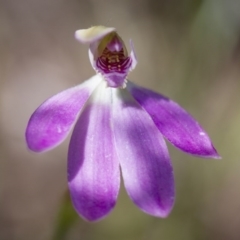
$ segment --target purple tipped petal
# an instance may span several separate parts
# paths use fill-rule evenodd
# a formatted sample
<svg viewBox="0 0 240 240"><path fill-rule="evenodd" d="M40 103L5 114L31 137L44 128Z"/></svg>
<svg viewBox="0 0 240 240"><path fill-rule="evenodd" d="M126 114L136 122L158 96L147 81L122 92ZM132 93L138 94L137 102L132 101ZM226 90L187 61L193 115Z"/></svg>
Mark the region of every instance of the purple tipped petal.
<svg viewBox="0 0 240 240"><path fill-rule="evenodd" d="M207 134L193 118L182 108L178 104L171 100L157 93L147 89L139 87L132 83L129 83L127 87L130 92L135 99L148 113L152 118L154 122L163 135L175 146L183 151L200 157L213 158L220 158L218 154L212 144L211 140Z"/></svg>
<svg viewBox="0 0 240 240"><path fill-rule="evenodd" d="M84 218L90 221L98 220L107 215L112 210L115 205L119 189L120 181L120 176L119 165L115 151L110 120L111 116L111 88L106 88L103 82L95 91L87 103L74 129L69 148L68 161L68 175L69 187L73 204L77 212Z"/></svg>
<svg viewBox="0 0 240 240"><path fill-rule="evenodd" d="M75 121L78 114L85 103L93 91L102 79L96 75L87 81L75 87L66 90L52 97L44 102L32 115L29 121L26 131L26 139L28 146L32 151L39 152L51 149L62 142L66 137Z"/></svg>
<svg viewBox="0 0 240 240"><path fill-rule="evenodd" d="M170 212L174 203L174 185L173 172L168 152L165 141L150 117L129 94L125 89L113 89L113 128L116 148L122 170L123 177L126 189L130 197L137 206L147 213L159 217L166 217Z"/></svg>

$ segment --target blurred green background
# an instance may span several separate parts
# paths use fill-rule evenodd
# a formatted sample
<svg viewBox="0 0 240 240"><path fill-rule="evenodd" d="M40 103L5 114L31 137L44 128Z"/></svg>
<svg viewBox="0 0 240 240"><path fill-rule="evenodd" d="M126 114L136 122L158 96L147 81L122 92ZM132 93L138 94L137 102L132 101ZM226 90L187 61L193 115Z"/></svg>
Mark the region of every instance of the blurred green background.
<svg viewBox="0 0 240 240"><path fill-rule="evenodd" d="M0 227L0 240L106 240L110 239L143 240L240 240L240 83L240 0L140 0L136 1L84 0L0 0ZM168 218L160 219L149 216L140 211L129 199L122 187L116 207L108 217L98 223L87 223L76 215L72 208L67 191L66 170L67 149L69 139L56 149L43 154L34 154L27 150L24 138L25 127L31 114L45 99L62 90L80 83L94 74L88 59L87 47L78 43L74 38L75 30L101 24L115 27L128 46L128 39L133 39L139 63L129 77L134 82L158 91L178 102L195 117L209 134L223 160L206 160L187 155L169 145L170 152L174 167L176 186L176 201L174 209Z"/></svg>

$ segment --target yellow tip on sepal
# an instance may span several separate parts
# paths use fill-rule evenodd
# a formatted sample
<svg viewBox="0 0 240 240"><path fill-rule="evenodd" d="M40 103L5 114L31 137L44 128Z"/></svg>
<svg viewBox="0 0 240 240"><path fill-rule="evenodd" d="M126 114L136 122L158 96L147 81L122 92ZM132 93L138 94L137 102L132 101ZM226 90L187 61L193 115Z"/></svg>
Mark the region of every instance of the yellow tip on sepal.
<svg viewBox="0 0 240 240"><path fill-rule="evenodd" d="M83 43L91 43L96 41L102 38L108 34L112 32L116 32L116 29L111 27L99 26L93 26L93 27L86 29L77 30L75 33L75 35L76 39Z"/></svg>

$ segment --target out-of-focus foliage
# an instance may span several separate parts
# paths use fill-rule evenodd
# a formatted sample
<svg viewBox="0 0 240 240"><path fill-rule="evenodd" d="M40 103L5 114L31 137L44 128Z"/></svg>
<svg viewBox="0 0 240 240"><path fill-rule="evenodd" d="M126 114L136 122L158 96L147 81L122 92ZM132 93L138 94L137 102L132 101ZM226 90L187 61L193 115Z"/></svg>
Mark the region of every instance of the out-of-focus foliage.
<svg viewBox="0 0 240 240"><path fill-rule="evenodd" d="M65 197L59 212L59 214L57 217L56 224L56 228L55 228L53 240L62 240L66 239L66 235L67 235L70 228L74 225L78 218L78 216L76 212L74 210L72 206L71 200L68 191Z"/></svg>
<svg viewBox="0 0 240 240"><path fill-rule="evenodd" d="M7 240L73 240L78 239L91 240L95 239L154 240L162 239L173 240L215 240L240 240L240 173L240 0L146 0L132 1L90 0L86 1L74 0L0 0L0 167L0 240ZM178 102L194 116L208 132L223 159L219 161L215 160L203 160L181 153L170 146L170 151L174 167L177 193L175 206L170 216L166 219L159 219L146 215L134 206L122 187L116 208L107 218L94 224L86 222L77 216L72 208L69 197L66 197L67 185L66 177L67 141L59 147L47 153L38 155L27 151L24 139L24 132L29 117L39 104L52 95L81 82L94 74L88 59L87 47L78 43L73 36L75 30L99 24L116 27L126 43L130 37L134 42L139 64L129 77L134 82L163 93Z"/></svg>

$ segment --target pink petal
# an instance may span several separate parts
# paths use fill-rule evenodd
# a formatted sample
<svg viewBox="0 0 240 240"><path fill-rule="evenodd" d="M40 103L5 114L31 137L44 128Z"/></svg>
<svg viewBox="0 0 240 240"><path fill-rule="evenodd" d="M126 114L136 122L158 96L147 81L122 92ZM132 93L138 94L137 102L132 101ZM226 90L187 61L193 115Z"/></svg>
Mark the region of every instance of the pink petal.
<svg viewBox="0 0 240 240"><path fill-rule="evenodd" d="M196 120L181 107L173 101L157 93L147 89L139 87L132 83L129 83L127 87L130 92L135 99L148 113L151 117L161 133L175 146L183 151L200 157L213 158L220 158L213 145L209 137L205 131L201 127Z"/></svg>
<svg viewBox="0 0 240 240"><path fill-rule="evenodd" d="M26 139L29 149L36 152L40 152L48 150L58 145L66 138L78 115L81 109L93 91L99 83L101 81L100 77L96 75L87 81L75 87L66 90L52 97L44 102L32 115L28 123L26 131Z"/></svg>
<svg viewBox="0 0 240 240"><path fill-rule="evenodd" d="M136 54L132 40L130 38L130 46L131 50L130 57L132 62L131 65L131 70L135 69L136 66L138 61L137 60Z"/></svg>
<svg viewBox="0 0 240 240"><path fill-rule="evenodd" d="M104 217L112 210L115 205L119 189L120 179L119 165L116 154L113 142L112 130L110 121L111 117L111 89L105 87L105 83L102 83L95 91L87 103L76 125L70 142L68 158L68 178L71 197L76 211L84 218L90 221L98 220Z"/></svg>
<svg viewBox="0 0 240 240"><path fill-rule="evenodd" d="M130 197L137 206L145 212L152 215L160 217L166 217L170 212L174 203L174 185L173 172L166 144L162 136L150 117L130 95L125 89L113 89L113 128L116 148L120 163L126 189Z"/></svg>

